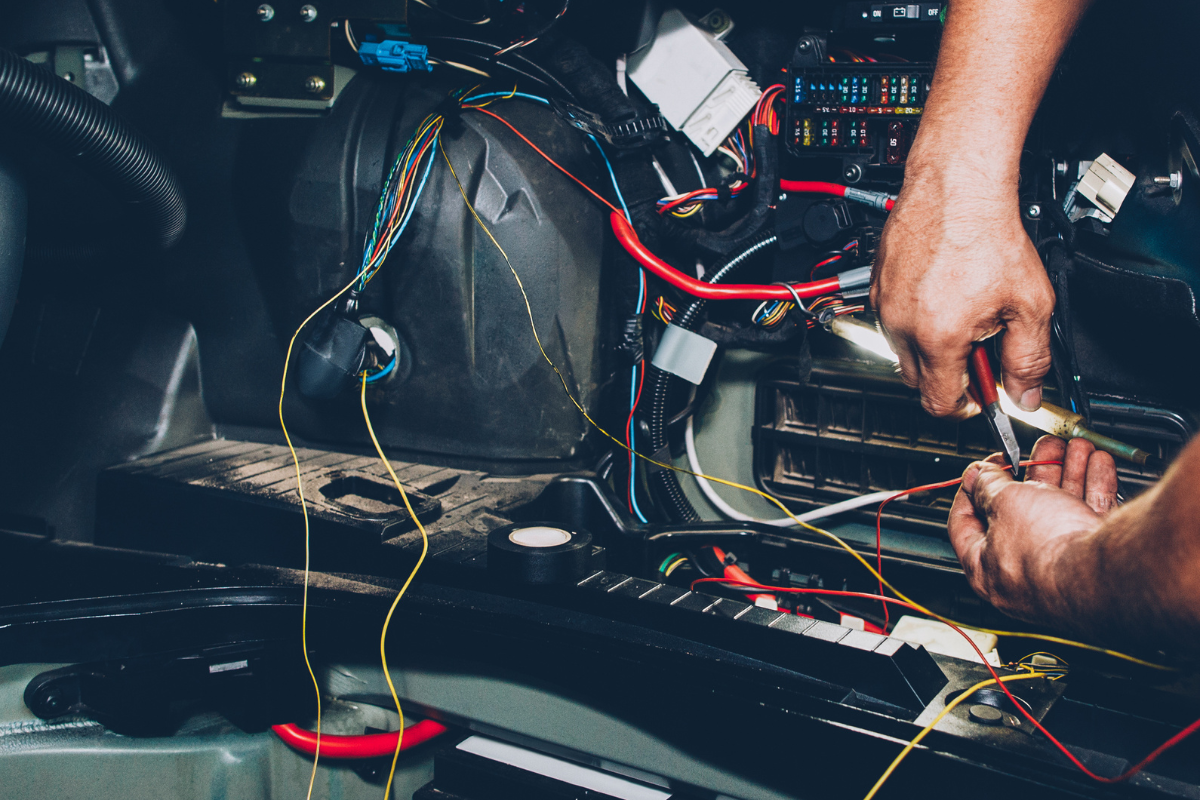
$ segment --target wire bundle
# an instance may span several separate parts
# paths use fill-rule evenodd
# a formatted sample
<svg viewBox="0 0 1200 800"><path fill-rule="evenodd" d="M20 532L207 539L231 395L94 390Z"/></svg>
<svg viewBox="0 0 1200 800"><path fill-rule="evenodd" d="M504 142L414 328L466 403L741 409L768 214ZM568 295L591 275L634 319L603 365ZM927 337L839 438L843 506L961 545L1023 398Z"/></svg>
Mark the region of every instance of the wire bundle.
<svg viewBox="0 0 1200 800"><path fill-rule="evenodd" d="M431 114L422 122L394 162L379 201L372 230L365 246L357 291L361 292L378 271L408 224L430 172L433 161L432 154L444 122L442 114ZM415 178L423 161L426 167L418 184Z"/></svg>
<svg viewBox="0 0 1200 800"><path fill-rule="evenodd" d="M734 180L728 186L724 194L721 189L708 187L660 199L657 210L661 214L670 213L677 218L686 218L698 212L702 203L727 197L731 199L739 196L756 176L756 169L753 158L754 128L759 125L766 126L772 135L779 133L779 119L775 109L775 101L785 88L782 84L776 84L767 88L761 95L744 128L740 125L716 151L731 159L735 166Z"/></svg>

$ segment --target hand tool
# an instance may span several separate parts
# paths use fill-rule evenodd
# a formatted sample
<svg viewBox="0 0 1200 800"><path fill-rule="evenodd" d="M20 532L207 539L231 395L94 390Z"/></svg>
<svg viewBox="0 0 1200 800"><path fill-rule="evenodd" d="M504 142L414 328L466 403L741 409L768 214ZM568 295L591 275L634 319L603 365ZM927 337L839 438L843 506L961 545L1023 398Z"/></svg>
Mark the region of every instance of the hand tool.
<svg viewBox="0 0 1200 800"><path fill-rule="evenodd" d="M985 344L977 342L973 345L969 360L972 388L1000 448L1012 468L1012 475L1015 480L1020 480L1020 450L1009 416L1001 409L998 389L988 357Z"/></svg>

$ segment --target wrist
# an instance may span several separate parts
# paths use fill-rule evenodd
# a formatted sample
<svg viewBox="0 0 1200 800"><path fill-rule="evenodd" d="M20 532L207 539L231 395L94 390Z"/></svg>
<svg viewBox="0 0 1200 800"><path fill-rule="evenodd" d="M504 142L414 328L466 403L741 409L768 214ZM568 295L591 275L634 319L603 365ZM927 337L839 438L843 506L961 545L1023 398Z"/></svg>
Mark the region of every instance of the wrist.
<svg viewBox="0 0 1200 800"><path fill-rule="evenodd" d="M1021 148L1012 146L1014 141L1020 146L1023 136L999 139L983 131L965 130L957 124L947 128L933 120L924 120L908 156L905 168L905 184L930 182L937 183L943 191L1003 197L1016 194L1019 178Z"/></svg>

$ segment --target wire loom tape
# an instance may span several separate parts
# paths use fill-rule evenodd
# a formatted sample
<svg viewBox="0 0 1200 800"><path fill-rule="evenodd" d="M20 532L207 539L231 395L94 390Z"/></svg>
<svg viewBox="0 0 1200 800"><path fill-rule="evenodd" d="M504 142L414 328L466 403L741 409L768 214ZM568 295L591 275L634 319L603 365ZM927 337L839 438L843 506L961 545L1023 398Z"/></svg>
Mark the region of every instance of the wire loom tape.
<svg viewBox="0 0 1200 800"><path fill-rule="evenodd" d="M587 531L569 531L550 523L522 523L503 526L491 532L488 537L488 569L490 574L503 580L529 584L549 584L576 581L582 578L588 569L592 547L592 537Z"/></svg>
<svg viewBox="0 0 1200 800"><path fill-rule="evenodd" d="M711 340L677 325L671 324L665 330L652 360L652 365L661 370L677 376L695 385L701 384L717 348L717 344Z"/></svg>

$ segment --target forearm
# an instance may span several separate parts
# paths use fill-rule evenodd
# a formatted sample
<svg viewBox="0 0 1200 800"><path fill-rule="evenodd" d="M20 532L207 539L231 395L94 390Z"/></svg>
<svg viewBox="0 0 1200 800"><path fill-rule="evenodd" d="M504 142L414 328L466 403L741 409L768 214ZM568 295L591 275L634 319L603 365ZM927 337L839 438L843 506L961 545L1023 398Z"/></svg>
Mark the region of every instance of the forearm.
<svg viewBox="0 0 1200 800"><path fill-rule="evenodd" d="M935 76L905 174L918 181L933 173L960 172L974 183L1016 189L1021 149L1027 132L1057 62L1090 0L1054 0L1050 2L1020 2L1016 0L950 0Z"/></svg>
<svg viewBox="0 0 1200 800"><path fill-rule="evenodd" d="M1200 440L1185 450L1165 477L1138 499L1109 515L1097 531L1064 547L1052 562L1055 601L1048 610L1058 623L1098 641L1163 648L1164 643L1178 643L1178 651L1200 654L1200 495L1195 488L1200 476Z"/></svg>

